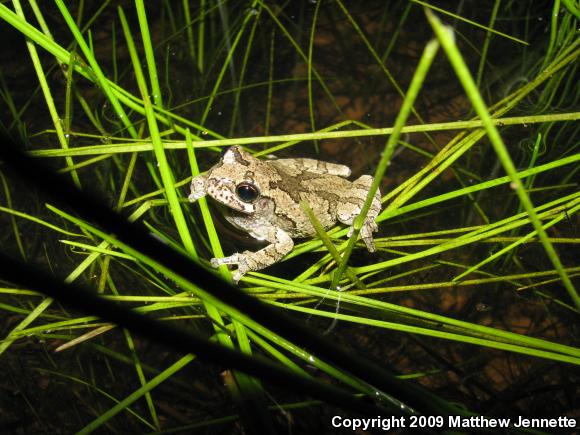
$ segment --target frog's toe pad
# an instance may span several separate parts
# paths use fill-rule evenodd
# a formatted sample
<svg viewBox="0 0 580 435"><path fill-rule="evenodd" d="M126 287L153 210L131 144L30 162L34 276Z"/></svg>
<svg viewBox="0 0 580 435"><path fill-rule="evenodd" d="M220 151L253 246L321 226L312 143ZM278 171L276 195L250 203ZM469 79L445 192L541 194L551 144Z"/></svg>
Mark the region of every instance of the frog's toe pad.
<svg viewBox="0 0 580 435"><path fill-rule="evenodd" d="M376 248L374 244L374 241L372 237L368 237L370 238L363 238L363 242L364 242L369 252L376 252Z"/></svg>

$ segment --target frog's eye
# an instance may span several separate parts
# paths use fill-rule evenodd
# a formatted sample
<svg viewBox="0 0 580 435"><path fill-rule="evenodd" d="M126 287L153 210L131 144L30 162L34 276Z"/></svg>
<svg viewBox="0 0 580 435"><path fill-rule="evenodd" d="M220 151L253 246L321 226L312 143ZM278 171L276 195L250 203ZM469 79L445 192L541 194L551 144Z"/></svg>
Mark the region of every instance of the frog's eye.
<svg viewBox="0 0 580 435"><path fill-rule="evenodd" d="M259 198L260 194L259 189L253 184L249 182L245 181L246 182L242 182L236 186L236 194L238 198L244 202L251 203L255 201Z"/></svg>

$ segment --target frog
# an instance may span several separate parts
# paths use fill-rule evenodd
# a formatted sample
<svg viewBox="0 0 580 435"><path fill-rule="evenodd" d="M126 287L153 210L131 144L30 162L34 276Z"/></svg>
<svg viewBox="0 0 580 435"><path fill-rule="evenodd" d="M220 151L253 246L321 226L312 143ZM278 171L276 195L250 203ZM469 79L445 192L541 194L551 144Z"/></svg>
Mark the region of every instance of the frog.
<svg viewBox="0 0 580 435"><path fill-rule="evenodd" d="M325 230L332 228L338 221L351 227L347 236L352 236L354 219L359 215L370 190L373 179L370 175L363 175L351 182L347 179L351 174L351 169L345 165L308 158L285 158L263 159L257 158L240 146L231 146L223 151L219 162L205 172L192 178L188 200L193 203L207 195L222 206L225 219L236 228L248 234L253 238L268 243L261 250L238 252L226 257L210 259L210 265L215 268L224 265L238 265L231 278L236 284L248 272L261 270L282 260L294 248L294 239L311 238L316 235L315 228L300 204L302 200L309 206ZM381 195L378 188L360 230L360 237L370 253L376 251L372 233L378 230L375 220L381 209Z"/></svg>

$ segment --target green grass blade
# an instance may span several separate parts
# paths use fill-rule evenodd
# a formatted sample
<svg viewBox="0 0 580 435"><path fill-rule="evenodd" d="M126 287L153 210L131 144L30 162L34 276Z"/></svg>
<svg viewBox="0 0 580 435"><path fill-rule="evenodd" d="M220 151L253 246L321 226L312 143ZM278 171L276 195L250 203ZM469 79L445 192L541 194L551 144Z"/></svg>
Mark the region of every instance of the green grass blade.
<svg viewBox="0 0 580 435"><path fill-rule="evenodd" d="M468 68L455 45L451 30L444 27L434 14L427 10L427 16L469 98L476 112L484 124L485 130L505 170L513 183L513 188L527 212L534 227L550 260L559 272L563 283L576 307L580 310L580 298L570 279L566 273L559 257L535 212L533 204L526 192L508 151L496 127L493 123L486 107L469 72Z"/></svg>
<svg viewBox="0 0 580 435"><path fill-rule="evenodd" d="M336 288L345 269L350 255L353 249L361 229L374 197L378 189L394 151L404 125L412 109L415 100L438 50L439 45L435 40L428 42L425 48L408 90L402 106L396 119L392 134L389 138L386 144L374 176L373 181L366 198L365 202L359 215L354 221L353 226L354 231L349 240L341 262L338 267L332 282L332 288Z"/></svg>
<svg viewBox="0 0 580 435"><path fill-rule="evenodd" d="M75 39L78 45L81 49L91 68L100 86L109 100L119 119L133 138L137 138L137 133L133 125L130 121L125 111L121 105L116 95L112 90L110 85L93 54L83 37L80 30L62 0L55 0L56 4Z"/></svg>

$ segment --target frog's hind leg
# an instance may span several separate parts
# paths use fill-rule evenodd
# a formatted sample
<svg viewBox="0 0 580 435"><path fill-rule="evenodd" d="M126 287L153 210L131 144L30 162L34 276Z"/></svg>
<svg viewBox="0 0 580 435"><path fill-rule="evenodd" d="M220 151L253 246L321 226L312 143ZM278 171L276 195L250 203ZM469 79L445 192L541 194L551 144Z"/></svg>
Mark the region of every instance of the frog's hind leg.
<svg viewBox="0 0 580 435"><path fill-rule="evenodd" d="M344 199L343 205L340 206L338 212L338 219L345 224L352 225L356 217L360 214L366 198L371 186L373 179L370 175L363 175L353 182L351 187L347 193L348 197ZM373 239L373 234L378 228L375 220L381 209L381 195L379 190L377 190L365 219L361 228L360 235L361 238L370 252L375 252L375 247ZM348 236L352 236L353 227L351 226Z"/></svg>

